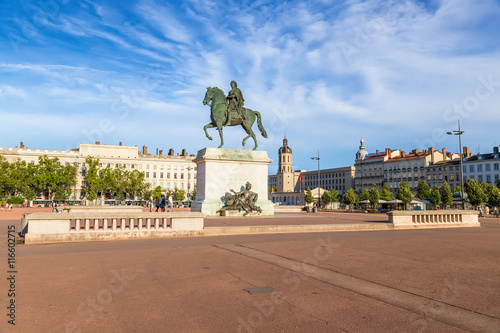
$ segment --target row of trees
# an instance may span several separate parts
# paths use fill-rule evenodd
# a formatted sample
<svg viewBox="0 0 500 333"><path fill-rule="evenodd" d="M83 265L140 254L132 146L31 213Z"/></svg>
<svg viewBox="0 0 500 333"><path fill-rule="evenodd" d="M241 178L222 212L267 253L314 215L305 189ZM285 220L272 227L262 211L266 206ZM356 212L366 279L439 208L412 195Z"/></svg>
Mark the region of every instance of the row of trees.
<svg viewBox="0 0 500 333"><path fill-rule="evenodd" d="M435 207L442 205L447 207L453 204L453 193L460 193L461 189L459 185L452 190L448 183L445 180L440 188L436 184L432 189L423 179L417 184L417 193L412 193L410 186L404 182L400 183L397 193L394 195L386 184L379 191L374 183L370 190L366 189L358 196L352 187L343 195L343 202L350 207L360 201L368 200L373 207L378 204L380 200L388 201L398 199L406 206L415 197L421 200L427 200ZM479 183L474 179L469 179L464 185L464 191L470 204L477 207L485 203L496 207L500 206L500 181L497 181L496 186L492 184L488 184L483 182ZM321 199L325 205L338 200L338 192L332 189L328 192L325 191ZM314 201L312 194L308 187L305 196L305 202L309 204Z"/></svg>
<svg viewBox="0 0 500 333"><path fill-rule="evenodd" d="M176 201L182 201L186 198L187 198L191 200L195 200L196 198L196 189L186 194L185 190L179 189L178 188L174 189L169 189L164 193L163 194L162 190L161 186L157 186L153 191L152 193L151 193L154 199L160 198L162 194L166 195L167 199L170 195L173 195L173 200Z"/></svg>
<svg viewBox="0 0 500 333"><path fill-rule="evenodd" d="M41 193L48 198L52 198L59 200L68 198L71 194L72 190L76 183L76 178L77 168L72 165L68 165L64 166L60 164L57 158L50 158L46 156L40 156L37 164L26 163L25 161L18 160L10 164L3 156L0 156L0 197L21 196L28 200L32 200L36 197L37 193Z"/></svg>
<svg viewBox="0 0 500 333"><path fill-rule="evenodd" d="M57 157L51 158L45 155L39 157L37 165L18 160L9 164L4 157L0 156L0 197L22 196L29 201L41 194L47 199L62 200L70 198L76 185L78 168L73 165L62 165ZM138 197L148 198L151 193L151 184L145 181L145 174L137 170L129 171L121 167L113 169L109 167L99 168L99 158L87 157L85 161L86 165L81 171L84 178L83 188L88 200L95 200L99 197L104 198L113 197L120 200L127 199L134 199Z"/></svg>
<svg viewBox="0 0 500 333"><path fill-rule="evenodd" d="M124 169L123 167L113 168L108 167L104 168L99 168L99 159L90 156L85 159L86 168L82 170L85 180L86 199L91 200L96 200L100 195L101 199L114 197L119 200L140 198L147 199L151 193L151 184L145 181L145 173L137 170L129 171Z"/></svg>

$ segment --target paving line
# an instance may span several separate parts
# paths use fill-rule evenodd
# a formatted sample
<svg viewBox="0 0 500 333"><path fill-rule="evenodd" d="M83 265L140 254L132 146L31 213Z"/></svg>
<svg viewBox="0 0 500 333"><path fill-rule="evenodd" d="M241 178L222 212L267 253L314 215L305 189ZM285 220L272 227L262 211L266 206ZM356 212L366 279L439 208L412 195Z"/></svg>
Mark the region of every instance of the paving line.
<svg viewBox="0 0 500 333"><path fill-rule="evenodd" d="M239 245L232 244L222 245L214 245L220 248L265 262L344 289L369 297L450 325L473 332L500 333L500 320L496 318L451 305L432 299L382 285L320 267L284 257ZM424 311L430 307L433 309L439 308L439 314L434 311ZM432 315L427 314L432 312Z"/></svg>

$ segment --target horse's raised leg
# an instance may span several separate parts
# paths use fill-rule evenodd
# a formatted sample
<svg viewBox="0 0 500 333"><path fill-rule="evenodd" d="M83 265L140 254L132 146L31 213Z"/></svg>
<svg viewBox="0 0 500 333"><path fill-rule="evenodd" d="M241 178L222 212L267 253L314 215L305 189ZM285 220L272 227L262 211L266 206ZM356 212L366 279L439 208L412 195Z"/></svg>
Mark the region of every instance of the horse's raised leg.
<svg viewBox="0 0 500 333"><path fill-rule="evenodd" d="M251 137L254 139L255 146L254 146L253 150L257 150L256 149L258 146L257 142L256 137L252 129L253 122L244 121L242 124L242 126L246 132L247 132L248 136L244 138L242 143L243 145L244 146L247 139Z"/></svg>
<svg viewBox="0 0 500 333"><path fill-rule="evenodd" d="M211 135L210 137L207 131L207 128L211 128L216 127L211 123L208 124L203 127L203 128L205 132L206 136L209 140L213 140L212 139Z"/></svg>

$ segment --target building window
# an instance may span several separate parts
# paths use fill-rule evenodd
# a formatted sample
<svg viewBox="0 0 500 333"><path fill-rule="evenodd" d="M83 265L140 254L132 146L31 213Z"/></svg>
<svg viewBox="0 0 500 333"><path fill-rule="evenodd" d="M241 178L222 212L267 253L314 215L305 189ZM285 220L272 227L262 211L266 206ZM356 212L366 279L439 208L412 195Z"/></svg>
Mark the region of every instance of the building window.
<svg viewBox="0 0 500 333"><path fill-rule="evenodd" d="M483 180L483 179L482 175L479 175L478 178L478 182L482 182Z"/></svg>
<svg viewBox="0 0 500 333"><path fill-rule="evenodd" d="M162 180L163 176L163 172L160 172L160 177Z"/></svg>
<svg viewBox="0 0 500 333"><path fill-rule="evenodd" d="M485 170L487 171L491 171L491 167L489 163L485 165Z"/></svg>
<svg viewBox="0 0 500 333"><path fill-rule="evenodd" d="M494 170L499 170L499 163L495 163L494 166Z"/></svg>
<svg viewBox="0 0 500 333"><path fill-rule="evenodd" d="M184 179L184 173L181 173L180 175L180 179Z"/></svg>
<svg viewBox="0 0 500 333"><path fill-rule="evenodd" d="M167 170L171 170L171 166L169 164L167 167Z"/></svg>
<svg viewBox="0 0 500 333"><path fill-rule="evenodd" d="M164 165L161 165L160 168L160 170L164 170Z"/></svg>
<svg viewBox="0 0 500 333"><path fill-rule="evenodd" d="M134 169L135 167L135 165L133 164L131 164L131 168Z"/></svg>
<svg viewBox="0 0 500 333"><path fill-rule="evenodd" d="M157 166L155 165L154 164L153 169L156 170Z"/></svg>
<svg viewBox="0 0 500 333"><path fill-rule="evenodd" d="M149 165L146 165L146 169L149 169Z"/></svg>
<svg viewBox="0 0 500 333"><path fill-rule="evenodd" d="M153 178L156 178L156 172L153 172Z"/></svg>
<svg viewBox="0 0 500 333"><path fill-rule="evenodd" d="M146 178L149 178L149 172L146 172Z"/></svg>
<svg viewBox="0 0 500 333"><path fill-rule="evenodd" d="M119 164L115 164L115 168L119 168Z"/></svg>
<svg viewBox="0 0 500 333"><path fill-rule="evenodd" d="M482 164L479 164L477 170L478 172L482 172L483 171L482 168Z"/></svg>
<svg viewBox="0 0 500 333"><path fill-rule="evenodd" d="M486 181L487 183L491 183L491 175L486 175Z"/></svg>
<svg viewBox="0 0 500 333"><path fill-rule="evenodd" d="M167 172L167 179L170 179L170 172Z"/></svg>
<svg viewBox="0 0 500 333"><path fill-rule="evenodd" d="M177 179L177 173L174 173L174 179Z"/></svg>
<svg viewBox="0 0 500 333"><path fill-rule="evenodd" d="M469 172L474 172L474 165L470 165L469 170L471 171Z"/></svg>

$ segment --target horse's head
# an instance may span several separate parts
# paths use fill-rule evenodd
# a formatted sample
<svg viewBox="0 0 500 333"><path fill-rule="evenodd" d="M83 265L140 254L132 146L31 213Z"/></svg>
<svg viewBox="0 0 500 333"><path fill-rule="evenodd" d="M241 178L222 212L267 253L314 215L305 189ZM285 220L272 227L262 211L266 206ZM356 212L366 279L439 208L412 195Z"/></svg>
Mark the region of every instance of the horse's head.
<svg viewBox="0 0 500 333"><path fill-rule="evenodd" d="M205 97L203 101L203 105L206 105L212 100L213 96L212 88L211 87L207 87L207 91L205 95Z"/></svg>

